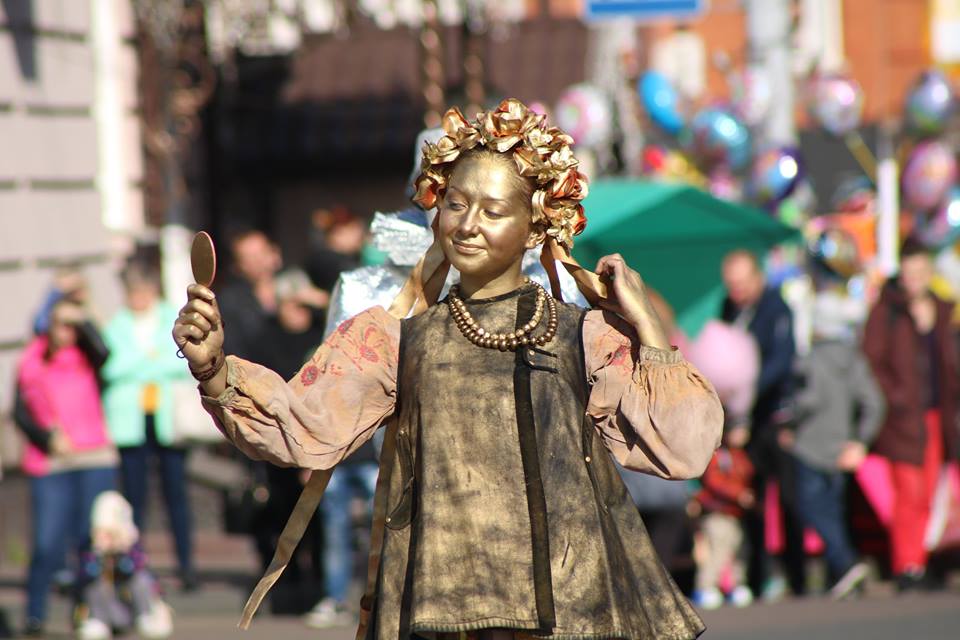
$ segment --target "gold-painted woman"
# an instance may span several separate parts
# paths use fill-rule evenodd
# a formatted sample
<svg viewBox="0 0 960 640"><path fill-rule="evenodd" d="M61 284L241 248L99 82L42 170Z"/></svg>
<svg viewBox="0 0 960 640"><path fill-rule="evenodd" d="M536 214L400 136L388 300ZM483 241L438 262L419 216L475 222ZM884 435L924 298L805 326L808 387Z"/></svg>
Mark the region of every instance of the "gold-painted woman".
<svg viewBox="0 0 960 640"><path fill-rule="evenodd" d="M638 276L617 254L600 259L594 274L580 269L568 252L585 221L581 204L588 186L571 151L572 139L513 99L469 122L456 108L444 116L444 138L425 146L414 200L426 209L438 209L433 224L435 239L391 308L374 307L341 324L290 382L261 366L221 353L223 331L213 292L194 284L173 333L201 384L205 404L226 436L247 455L282 465L325 471L352 453L381 426L388 427L378 499L384 526L371 553L375 561L363 633L372 640L466 633L479 639L527 635L561 638L683 639L699 636L704 625L657 559L639 516L610 458L638 471L678 480L701 475L719 441L723 415L713 387L670 346ZM551 293L521 276L523 252L543 245L543 263L557 286L557 264L570 271L595 309L588 310L558 301L559 285ZM443 300L436 302L451 264L461 279Z"/></svg>

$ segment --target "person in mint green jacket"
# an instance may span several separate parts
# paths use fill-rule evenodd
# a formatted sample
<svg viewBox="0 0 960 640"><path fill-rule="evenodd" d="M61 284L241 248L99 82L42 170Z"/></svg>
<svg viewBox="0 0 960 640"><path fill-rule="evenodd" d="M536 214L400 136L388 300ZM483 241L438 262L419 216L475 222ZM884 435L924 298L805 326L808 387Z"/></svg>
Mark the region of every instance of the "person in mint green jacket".
<svg viewBox="0 0 960 640"><path fill-rule="evenodd" d="M186 361L178 358L170 343L169 327L176 321L177 309L161 299L159 272L149 264L136 260L129 263L122 276L126 297L126 306L114 316L105 330L104 339L110 349L110 356L102 370L104 384L103 404L110 434L120 453L123 494L133 507L135 523L141 531L146 531L148 504L148 479L154 462L158 465L168 517L174 538L182 586L186 591L196 587L192 558L191 514L188 501L185 470L186 450L174 443L173 406L173 383L191 380Z"/></svg>

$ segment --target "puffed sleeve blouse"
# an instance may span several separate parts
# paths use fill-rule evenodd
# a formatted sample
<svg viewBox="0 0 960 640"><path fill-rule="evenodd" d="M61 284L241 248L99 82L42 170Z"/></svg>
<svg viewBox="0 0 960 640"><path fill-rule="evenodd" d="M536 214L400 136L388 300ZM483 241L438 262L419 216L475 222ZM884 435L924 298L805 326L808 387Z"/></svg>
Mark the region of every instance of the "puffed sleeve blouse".
<svg viewBox="0 0 960 640"><path fill-rule="evenodd" d="M203 396L204 404L225 436L248 456L285 466L319 469L331 468L362 445L394 412L397 399L397 378L401 322L375 306L342 323L289 382L267 368L233 356L227 358L227 387L218 398ZM589 394L587 412L611 454L625 467L675 480L701 475L719 442L723 413L714 389L680 353L641 346L633 329L613 314L590 310L583 321L583 344Z"/></svg>

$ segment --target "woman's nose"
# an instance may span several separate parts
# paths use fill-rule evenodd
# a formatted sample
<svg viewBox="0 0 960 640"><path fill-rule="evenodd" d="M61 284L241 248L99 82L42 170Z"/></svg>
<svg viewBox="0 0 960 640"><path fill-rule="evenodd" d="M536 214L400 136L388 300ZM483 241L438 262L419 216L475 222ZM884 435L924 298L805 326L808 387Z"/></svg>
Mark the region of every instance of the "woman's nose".
<svg viewBox="0 0 960 640"><path fill-rule="evenodd" d="M479 210L475 207L469 207L461 217L457 229L460 235L465 236L470 236L477 234L479 227Z"/></svg>

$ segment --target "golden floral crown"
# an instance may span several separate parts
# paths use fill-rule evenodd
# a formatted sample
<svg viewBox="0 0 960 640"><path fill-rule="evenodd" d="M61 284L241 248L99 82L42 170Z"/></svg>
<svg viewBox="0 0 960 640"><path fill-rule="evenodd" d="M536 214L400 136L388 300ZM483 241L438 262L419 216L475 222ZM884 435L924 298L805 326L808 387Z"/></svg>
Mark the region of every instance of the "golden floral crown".
<svg viewBox="0 0 960 640"><path fill-rule="evenodd" d="M535 113L517 99L503 100L496 109L478 114L474 123L469 123L458 108L452 108L445 113L442 124L445 135L434 144L425 143L422 153L421 172L414 183L416 191L413 201L425 209L434 208L446 189L454 161L463 153L479 146L501 153L511 151L520 176L534 179L537 187L532 197L532 221L567 250L573 247L573 237L583 231L586 221L581 203L588 193L587 178L577 170L579 163L571 151L573 139L556 127L547 127L546 116Z"/></svg>

